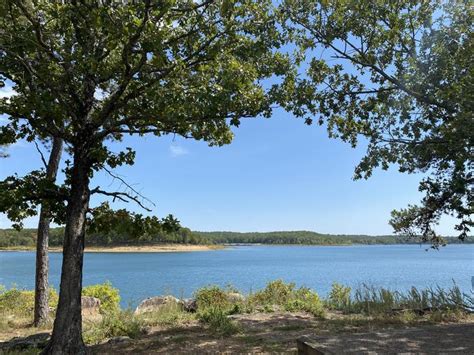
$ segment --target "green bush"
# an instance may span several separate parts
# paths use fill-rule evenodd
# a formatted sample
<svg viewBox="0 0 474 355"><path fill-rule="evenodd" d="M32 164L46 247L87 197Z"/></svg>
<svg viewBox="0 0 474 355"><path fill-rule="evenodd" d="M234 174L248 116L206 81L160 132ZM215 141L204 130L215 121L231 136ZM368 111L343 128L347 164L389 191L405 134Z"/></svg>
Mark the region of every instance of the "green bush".
<svg viewBox="0 0 474 355"><path fill-rule="evenodd" d="M161 306L158 310L144 313L138 316L146 324L150 326L177 326L184 323L194 319L194 314L184 311L181 305L175 303L172 303Z"/></svg>
<svg viewBox="0 0 474 355"><path fill-rule="evenodd" d="M83 288L82 293L83 296L86 296L98 298L101 302L100 307L100 312L104 314L104 313L117 312L120 308L119 304L120 300L119 290L113 287L111 283L107 281L106 283L88 286Z"/></svg>
<svg viewBox="0 0 474 355"><path fill-rule="evenodd" d="M276 281L269 282L265 288L266 289L261 290L250 296L251 301L256 304L261 305L269 305L267 304L276 305L282 305L286 303L289 299L294 291L295 285L294 283L287 284L280 280L274 280Z"/></svg>
<svg viewBox="0 0 474 355"><path fill-rule="evenodd" d="M35 296L33 290L21 290L14 287L8 290L7 291L3 285L0 289L0 314L8 315L6 314L14 315L18 317L31 317L33 313ZM49 294L49 307L54 309L57 307L58 299L58 295L54 289L50 287Z"/></svg>
<svg viewBox="0 0 474 355"><path fill-rule="evenodd" d="M106 313L99 323L90 323L86 328L83 334L85 342L91 344L96 344L108 338L120 336L127 336L134 339L143 333L144 325L143 321L139 317L135 316L131 310L127 310L123 311L115 311Z"/></svg>
<svg viewBox="0 0 474 355"><path fill-rule="evenodd" d="M324 317L325 314L324 305L317 293L305 287L301 287L293 292L290 298L286 303L285 310L292 311L305 311L310 313L318 317Z"/></svg>
<svg viewBox="0 0 474 355"><path fill-rule="evenodd" d="M351 288L342 285L337 283L333 283L328 299L327 303L329 308L337 310L346 311L350 311L351 307Z"/></svg>
<svg viewBox="0 0 474 355"><path fill-rule="evenodd" d="M234 334L240 331L240 327L234 322L228 318L228 313L224 309L217 307L209 307L198 312L198 319L203 322L209 325L209 328L214 332L222 336Z"/></svg>
<svg viewBox="0 0 474 355"><path fill-rule="evenodd" d="M198 290L195 294L195 298L197 302L198 309L205 309L210 307L217 308L225 309L230 307L231 303L229 301L228 296L226 291L217 286L208 286Z"/></svg>
<svg viewBox="0 0 474 355"><path fill-rule="evenodd" d="M269 282L264 289L249 296L247 301L248 309L251 311L259 308L266 312L274 311L275 305L278 308L288 311L305 311L319 317L324 317L324 304L316 293L308 288L304 287L296 289L294 283L286 283L281 280Z"/></svg>

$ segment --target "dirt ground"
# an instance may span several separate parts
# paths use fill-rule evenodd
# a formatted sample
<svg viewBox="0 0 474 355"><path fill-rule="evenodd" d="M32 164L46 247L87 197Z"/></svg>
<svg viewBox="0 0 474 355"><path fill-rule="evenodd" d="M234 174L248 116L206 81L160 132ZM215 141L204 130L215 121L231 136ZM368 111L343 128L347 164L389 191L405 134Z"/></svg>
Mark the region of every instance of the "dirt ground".
<svg viewBox="0 0 474 355"><path fill-rule="evenodd" d="M230 317L239 325L240 332L229 336L220 336L214 333L204 325L193 319L176 327L158 328L160 327L149 328L145 334L136 339L124 337L114 338L109 342L89 347L93 354L152 354L156 353L171 354L233 354L237 353L252 354L278 353L283 354L295 354L297 350L297 339L305 339L310 345L327 354L353 353L362 354L366 353L377 354L412 353L437 354L444 353L474 354L474 314L456 323L443 323L435 325L428 322L408 325L359 317L348 317L336 312L329 313L326 319L320 320L307 313L275 312L277 313L259 313L235 315ZM16 336L24 337L33 333L49 332L50 328L41 330L29 327L25 327L2 337L5 343L0 342L0 355L4 347L12 343L12 338Z"/></svg>
<svg viewBox="0 0 474 355"><path fill-rule="evenodd" d="M231 336L221 337L214 335L197 322L192 322L183 327L175 329L150 329L149 334L134 340L128 340L114 344L95 345L90 349L97 354L146 354L159 353L176 354L183 353L192 354L215 353L231 354L240 353L252 354L273 353L297 353L296 338L309 337L325 353L392 353L423 353L430 354L451 353L474 354L474 319L470 318L462 323L431 325L407 326L384 324L373 324L369 322L355 320L351 322L334 315L329 319L322 321L304 313L260 313L258 314L239 315L232 317L241 325L241 332Z"/></svg>

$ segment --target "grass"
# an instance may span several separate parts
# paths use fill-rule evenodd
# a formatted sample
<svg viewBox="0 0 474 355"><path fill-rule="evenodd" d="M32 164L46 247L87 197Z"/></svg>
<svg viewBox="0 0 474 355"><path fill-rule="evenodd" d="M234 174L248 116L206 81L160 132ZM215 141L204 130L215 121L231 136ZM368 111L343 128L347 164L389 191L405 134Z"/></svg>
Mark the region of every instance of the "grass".
<svg viewBox="0 0 474 355"><path fill-rule="evenodd" d="M105 314L100 322L94 322L86 323L83 332L84 341L89 344L96 344L106 339L119 336L127 336L131 338L135 338L144 333L144 324L142 320L133 314L131 310L120 310Z"/></svg>
<svg viewBox="0 0 474 355"><path fill-rule="evenodd" d="M252 294L248 297L246 306L248 311L262 310L266 312L271 312L275 310L283 310L291 312L300 311L304 311L310 313L319 318L324 318L325 313L324 304L317 293L305 287L296 288L294 283L284 283L281 279L268 283L264 289Z"/></svg>
<svg viewBox="0 0 474 355"><path fill-rule="evenodd" d="M98 344L111 337L124 336L138 338L151 329L176 329L200 323L215 336L226 337L238 334L243 340L252 330L245 331L238 322L228 316L235 314L277 312L304 312L309 313L319 320L318 327L331 330L381 327L387 325L450 322L456 322L464 319L474 303L471 297L462 293L456 285L446 290L438 288L421 290L414 288L404 293L381 288L376 288L364 285L353 292L348 286L334 284L331 291L326 299L321 299L317 293L305 287L298 288L293 284L278 280L268 283L266 287L245 297L239 296L238 291L232 287L207 286L196 291L195 296L199 310L195 313L186 312L180 304L167 304L154 311L136 315L131 309L119 309L119 292L108 283L86 287L85 294L101 299L101 315L98 319L84 320L84 340L89 344ZM34 292L15 288L8 290L0 287L0 333L5 334L26 335L39 331L31 327L34 298ZM275 331L297 332L306 328L300 324L280 325L271 328ZM57 303L57 293L51 289L50 296L50 306L54 308ZM49 330L52 324L48 324L45 328Z"/></svg>
<svg viewBox="0 0 474 355"><path fill-rule="evenodd" d="M221 336L227 336L238 333L241 329L239 325L234 321L230 320L227 313L224 309L217 307L208 307L198 313L198 319L204 323L208 325L209 329L214 333Z"/></svg>
<svg viewBox="0 0 474 355"><path fill-rule="evenodd" d="M161 307L158 311L145 313L138 316L145 326L150 327L158 326L159 327L178 327L190 322L195 319L195 315L191 313L186 312L177 304L172 303Z"/></svg>
<svg viewBox="0 0 474 355"><path fill-rule="evenodd" d="M400 314L408 319L414 316L422 316L426 313L435 314L439 314L433 319L452 319L461 317L468 311L472 311L474 303L472 296L462 293L458 286L455 284L450 288L446 290L441 288L429 288L421 290L413 287L407 292L394 291L383 288L376 288L372 286L364 285L355 290L353 298L351 295L351 288L337 284L333 284L332 289L326 302L326 306L331 309L339 310L347 314L354 313L364 314L368 316L387 317Z"/></svg>

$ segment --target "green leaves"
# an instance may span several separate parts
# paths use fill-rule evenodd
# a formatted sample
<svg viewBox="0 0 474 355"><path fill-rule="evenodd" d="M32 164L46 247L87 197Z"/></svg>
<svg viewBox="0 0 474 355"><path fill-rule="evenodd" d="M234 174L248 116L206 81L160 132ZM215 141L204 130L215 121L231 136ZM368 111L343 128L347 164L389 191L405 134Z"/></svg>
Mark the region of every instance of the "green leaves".
<svg viewBox="0 0 474 355"><path fill-rule="evenodd" d="M159 135L173 133L205 140L212 144L225 144L231 141L229 118L235 126L241 117L255 117L262 113L269 114L271 105L275 100L259 81L274 75L284 76L290 67L289 57L276 51L284 42L277 28L271 1L230 1L226 0L199 5L185 1L169 2L136 2L108 7L92 5L33 3L21 6L14 1L8 1L3 8L1 46L6 50L0 61L3 79L11 80L20 96L16 101L5 105L4 112L9 114L12 121L26 121L35 134L53 133L74 144L81 136L95 145L105 138L115 139L123 133L140 134L153 133ZM64 129L59 133L58 123L63 123ZM12 15L18 20L10 21Z"/></svg>
<svg viewBox="0 0 474 355"><path fill-rule="evenodd" d="M11 176L0 182L0 212L5 213L9 219L14 223L14 228L20 229L22 226L22 220L28 217L36 215L38 207L41 203L46 204L51 211L52 220L56 223L63 223L65 215L65 200L67 199L68 191L66 187L59 187L46 178L44 171L33 171L24 177Z"/></svg>
<svg viewBox="0 0 474 355"><path fill-rule="evenodd" d="M436 244L438 240L434 228L442 214L454 214L459 220L460 239L465 237L473 223L470 216L474 213L473 193L468 187L474 184L472 163L474 140L473 107L474 79L472 27L474 13L468 2L362 1L330 1L288 0L280 7L286 16L284 26L293 33L300 48L305 51L309 65L306 75L295 81L293 103L287 103L286 107L309 122L315 121L326 126L330 137L340 138L354 146L361 139L368 142L367 153L355 170L355 178L368 178L377 166L386 169L394 164L401 172L430 172L430 178L420 184L420 190L426 193L419 210L403 211L392 221L396 232L422 236Z"/></svg>
<svg viewBox="0 0 474 355"><path fill-rule="evenodd" d="M0 144L7 144L23 137L28 141L57 137L63 138L67 149L66 184L71 184L75 164L87 167L89 179L95 172L107 167L115 168L123 164L132 165L136 156L133 147L114 153L108 147L109 143L121 141L125 135L140 135L151 134L157 137L170 134L206 141L211 146L231 143L233 136L231 126L239 126L241 118L270 116L274 105L290 98L274 88L296 71L289 55L279 49L287 42L277 23L278 14L270 0L214 1L199 3L187 1L146 1L120 2L103 6L99 3L90 3L6 0L0 4L0 84L10 83L17 95L1 101L0 114L5 114L8 120L0 132ZM33 213L37 202L32 201L10 208L18 210L11 217L16 219ZM262 83L270 77L276 83L271 89ZM27 190L18 189L16 199Z"/></svg>
<svg viewBox="0 0 474 355"><path fill-rule="evenodd" d="M91 210L91 217L88 222L88 233L100 236L92 239L102 239L102 244L116 243L124 238L128 242L135 242L155 240L157 235L164 234L170 234L178 232L182 229L179 220L170 215L162 219L160 219L155 216L150 217L135 213L128 212L124 209L112 210L107 202Z"/></svg>

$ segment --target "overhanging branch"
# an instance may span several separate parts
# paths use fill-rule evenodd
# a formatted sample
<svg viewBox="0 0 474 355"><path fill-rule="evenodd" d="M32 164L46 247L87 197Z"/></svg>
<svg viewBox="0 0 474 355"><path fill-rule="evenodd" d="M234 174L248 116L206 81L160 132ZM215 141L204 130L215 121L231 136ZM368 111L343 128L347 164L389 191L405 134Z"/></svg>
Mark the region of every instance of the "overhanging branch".
<svg viewBox="0 0 474 355"><path fill-rule="evenodd" d="M101 194L107 196L113 197L113 202L117 199L124 202L128 203L128 202L132 201L136 203L142 208L149 212L153 211L152 210L143 204L141 195L135 195L135 196L126 192L110 192L102 190L101 190L99 186L91 190L91 194L97 194L95 193Z"/></svg>

